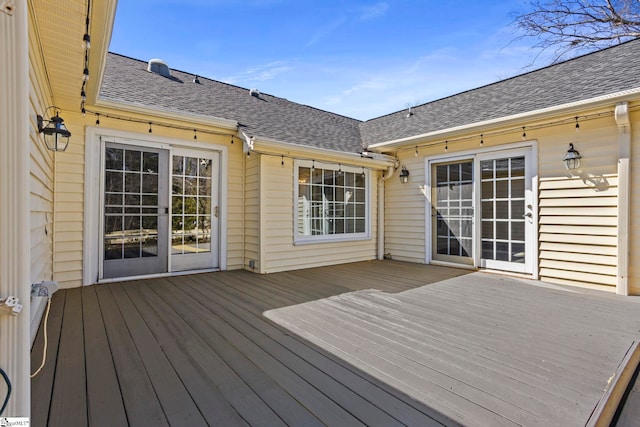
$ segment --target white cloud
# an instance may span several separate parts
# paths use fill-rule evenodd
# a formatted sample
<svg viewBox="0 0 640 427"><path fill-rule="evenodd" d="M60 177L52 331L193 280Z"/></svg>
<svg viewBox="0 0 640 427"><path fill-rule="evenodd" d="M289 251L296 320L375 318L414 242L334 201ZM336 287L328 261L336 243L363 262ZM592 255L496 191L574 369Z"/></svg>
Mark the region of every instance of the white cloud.
<svg viewBox="0 0 640 427"><path fill-rule="evenodd" d="M377 18L385 14L389 8L389 4L384 2L380 2L369 6L362 7L359 18L362 20L367 20Z"/></svg>
<svg viewBox="0 0 640 427"><path fill-rule="evenodd" d="M334 20L318 30L306 44L305 47L309 47L315 44L321 40L327 37L343 25L347 20L346 16L341 16L334 19Z"/></svg>
<svg viewBox="0 0 640 427"><path fill-rule="evenodd" d="M229 77L223 78L222 81L233 84L240 84L240 85L252 82L261 82L273 79L279 75L292 69L292 67L287 65L285 61L276 61L269 63L260 65L249 68L243 72Z"/></svg>

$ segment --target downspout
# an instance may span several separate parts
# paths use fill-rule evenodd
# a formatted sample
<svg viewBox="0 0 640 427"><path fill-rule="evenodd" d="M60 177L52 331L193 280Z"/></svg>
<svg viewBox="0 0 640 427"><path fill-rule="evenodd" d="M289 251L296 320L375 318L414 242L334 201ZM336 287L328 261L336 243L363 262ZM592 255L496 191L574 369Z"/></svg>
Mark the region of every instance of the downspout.
<svg viewBox="0 0 640 427"><path fill-rule="evenodd" d="M384 260L384 235L385 231L384 226L385 219L384 216L385 194L384 187L387 180L393 176L395 170L395 166L389 166L386 172L381 175L378 179L378 202L377 225L377 260Z"/></svg>
<svg viewBox="0 0 640 427"><path fill-rule="evenodd" d="M617 253L618 264L617 271L617 280L616 293L620 295L629 295L628 285L630 240L630 202L631 166L630 162L631 152L631 127L628 108L628 102L616 104L615 111L615 119L618 126L618 181L618 210L617 214L618 222L617 226L618 230Z"/></svg>

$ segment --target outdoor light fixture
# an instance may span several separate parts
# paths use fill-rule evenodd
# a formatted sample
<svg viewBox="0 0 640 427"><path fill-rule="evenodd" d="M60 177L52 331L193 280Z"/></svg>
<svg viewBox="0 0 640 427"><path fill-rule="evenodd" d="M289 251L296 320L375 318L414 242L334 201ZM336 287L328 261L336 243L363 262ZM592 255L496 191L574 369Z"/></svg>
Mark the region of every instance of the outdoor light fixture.
<svg viewBox="0 0 640 427"><path fill-rule="evenodd" d="M569 148L563 160L567 169L571 170L576 169L580 167L582 157L578 151L574 149L573 143L569 143Z"/></svg>
<svg viewBox="0 0 640 427"><path fill-rule="evenodd" d="M408 178L410 174L408 170L407 171L406 166L402 166L401 172L399 176L400 182L404 184L408 182Z"/></svg>
<svg viewBox="0 0 640 427"><path fill-rule="evenodd" d="M55 116L47 120L44 119L41 115L37 115L37 124L39 133L43 133L46 146L50 151L66 151L71 133L63 123L64 121L59 115L56 107L50 107L44 112L52 108L57 110Z"/></svg>

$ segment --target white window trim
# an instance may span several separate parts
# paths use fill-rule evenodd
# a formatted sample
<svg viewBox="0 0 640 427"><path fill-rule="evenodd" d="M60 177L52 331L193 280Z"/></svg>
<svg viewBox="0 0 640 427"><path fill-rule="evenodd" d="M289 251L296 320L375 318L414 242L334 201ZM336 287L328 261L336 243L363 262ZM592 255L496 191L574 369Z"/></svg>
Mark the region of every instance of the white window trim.
<svg viewBox="0 0 640 427"><path fill-rule="evenodd" d="M83 240L83 286L90 285L101 282L101 252L102 194L95 189L101 189L102 169L102 159L105 137L115 142L144 147L152 147L166 149L172 152L173 147L197 150L218 151L220 157L219 206L219 270L227 270L227 242L228 160L228 147L217 144L208 144L196 143L174 139L105 128L87 127L85 135L84 227ZM169 254L168 272L152 277L173 275L170 268L171 254ZM117 278L117 281L132 279L127 277ZM143 276L135 276L136 280Z"/></svg>
<svg viewBox="0 0 640 427"><path fill-rule="evenodd" d="M294 245L301 245L323 243L371 240L371 207L372 191L370 170L367 168L350 166L336 163L327 163L318 161L296 160L294 162L293 197L293 241ZM360 233L306 236L298 233L298 206L299 188L298 183L300 167L305 167L338 171L348 172L361 174L364 169L365 177L365 231Z"/></svg>

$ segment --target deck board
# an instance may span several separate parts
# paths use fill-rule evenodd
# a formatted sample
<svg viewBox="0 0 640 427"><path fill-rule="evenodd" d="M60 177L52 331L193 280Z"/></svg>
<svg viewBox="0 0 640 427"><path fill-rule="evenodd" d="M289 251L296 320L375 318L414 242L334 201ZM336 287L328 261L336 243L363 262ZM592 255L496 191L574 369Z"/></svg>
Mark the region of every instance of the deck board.
<svg viewBox="0 0 640 427"><path fill-rule="evenodd" d="M85 354L87 390L87 399L89 424L96 426L126 425L127 421L124 403L120 394L119 384L109 344L100 306L95 287L87 287L82 290L82 301L85 342L92 342L91 346L85 346Z"/></svg>
<svg viewBox="0 0 640 427"><path fill-rule="evenodd" d="M110 344L114 363L117 371L121 394L125 407L129 424L135 426L142 426L147 425L162 426L169 425L161 405L146 370L142 359L136 348L133 338L130 334L128 327L120 311L119 303L112 293L112 286L100 286L95 289L101 305L105 327Z"/></svg>
<svg viewBox="0 0 640 427"><path fill-rule="evenodd" d="M63 319L55 370L56 381L52 393L49 420L52 425L63 425L72 420L80 425L87 424L87 405L84 351L77 351L82 345L84 338L83 333L81 289L76 288L66 292L66 298L63 315Z"/></svg>
<svg viewBox="0 0 640 427"><path fill-rule="evenodd" d="M61 292L53 295L48 320L47 334L48 340L47 351L44 368L31 380L31 421L33 425L40 426L45 425L49 417L49 411L52 399L53 386L55 375L55 369L62 326L63 316L66 298L66 292ZM44 337L43 322L38 331L31 353L31 371L34 372L41 366L44 343Z"/></svg>
<svg viewBox="0 0 640 427"><path fill-rule="evenodd" d="M583 425L603 392L606 383L622 358L630 340L639 339L640 311L636 299L463 270L390 261L374 261L264 275L238 271L179 276L110 284L55 293L49 320L50 349L45 369L32 382L32 426L59 425L71 415L86 425L400 425L495 425ZM32 348L32 363L36 369L42 351L42 330Z"/></svg>

